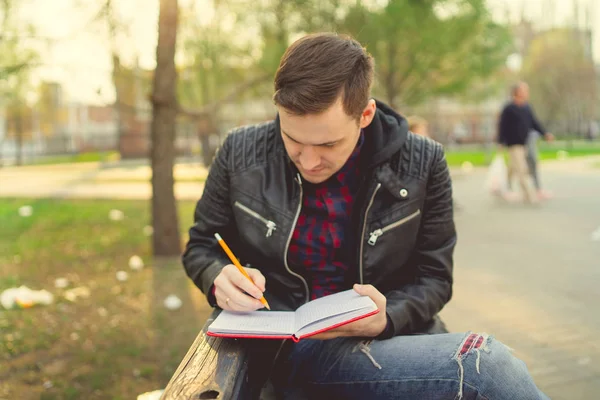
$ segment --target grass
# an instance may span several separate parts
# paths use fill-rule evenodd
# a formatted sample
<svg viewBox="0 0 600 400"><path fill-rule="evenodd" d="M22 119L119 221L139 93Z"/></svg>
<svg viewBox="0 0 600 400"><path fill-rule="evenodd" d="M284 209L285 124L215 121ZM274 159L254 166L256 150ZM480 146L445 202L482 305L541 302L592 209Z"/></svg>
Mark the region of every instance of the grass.
<svg viewBox="0 0 600 400"><path fill-rule="evenodd" d="M45 157L34 160L27 164L34 165L47 165L69 163L96 162L113 161L119 159L119 153L115 151L110 151L108 152L88 152L69 155L61 155Z"/></svg>
<svg viewBox="0 0 600 400"><path fill-rule="evenodd" d="M0 398L37 399L135 399L139 393L163 388L181 360L209 312L202 298L184 299L184 307L176 311L167 311L163 306L159 288L168 286L162 277L156 278L162 266L152 264L149 238L142 233L149 220L149 203L144 201L48 200L0 199L0 263L2 270L0 277L0 292L7 288L24 285L36 290L46 289L55 295L53 304L24 309L0 310ZM191 223L194 202L180 202L179 209L183 242L188 238L185 232ZM64 291L81 285L90 289L90 296L71 302L64 297ZM145 261L145 269L134 271L128 267L129 256L138 254ZM182 267L175 265L175 270L168 274L191 289ZM125 218L121 221L112 221L107 217L111 208L123 211ZM32 217L19 217L18 208L26 204L33 206ZM71 284L65 289L55 289L54 280L60 277L67 278ZM118 270L128 271L129 279L124 282L117 281L115 275Z"/></svg>
<svg viewBox="0 0 600 400"><path fill-rule="evenodd" d="M102 184L125 183L146 183L151 184L151 178L131 177L125 177L121 178L97 178L92 181L95 183ZM179 177L175 176L175 183L204 183L206 180L206 176L183 176Z"/></svg>
<svg viewBox="0 0 600 400"><path fill-rule="evenodd" d="M469 162L476 166L488 166L496 153L495 149L488 151L470 148L465 150L457 149L450 149L446 150L446 157L447 161L450 166L460 166L465 162ZM538 148L539 160L556 160L560 151L566 151L569 157L576 157L594 155L600 155L600 145L588 145L590 146L580 145L570 147L566 144L561 143L556 145L541 144Z"/></svg>

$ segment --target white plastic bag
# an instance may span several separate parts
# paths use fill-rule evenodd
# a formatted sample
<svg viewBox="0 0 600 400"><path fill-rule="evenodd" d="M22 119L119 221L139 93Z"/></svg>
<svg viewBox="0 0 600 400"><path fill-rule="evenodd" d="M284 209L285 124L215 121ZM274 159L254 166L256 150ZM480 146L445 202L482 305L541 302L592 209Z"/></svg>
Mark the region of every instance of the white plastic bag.
<svg viewBox="0 0 600 400"><path fill-rule="evenodd" d="M507 166L504 159L503 155L497 154L493 160L489 167L487 176L485 184L485 189L493 194L504 194L507 190L508 183L507 172Z"/></svg>
<svg viewBox="0 0 600 400"><path fill-rule="evenodd" d="M33 290L25 286L21 286L4 290L0 295L0 303L5 309L18 308L29 308L39 304L47 305L52 303L55 297L49 292L45 290Z"/></svg>

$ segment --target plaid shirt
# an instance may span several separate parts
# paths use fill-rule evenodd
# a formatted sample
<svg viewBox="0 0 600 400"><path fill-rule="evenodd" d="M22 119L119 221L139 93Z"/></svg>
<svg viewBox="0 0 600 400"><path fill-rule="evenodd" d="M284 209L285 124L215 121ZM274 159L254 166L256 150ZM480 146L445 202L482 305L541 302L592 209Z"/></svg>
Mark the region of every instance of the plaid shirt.
<svg viewBox="0 0 600 400"><path fill-rule="evenodd" d="M290 243L288 255L288 262L293 269L306 269L312 300L321 297L338 292L346 288L346 273L349 268L347 257L348 250L344 248L345 239L349 237L350 220L355 198L359 188L359 165L358 161L362 145L364 141L364 135L362 131L359 140L355 149L344 166L333 176L325 182L318 184L305 183L303 205Z"/></svg>

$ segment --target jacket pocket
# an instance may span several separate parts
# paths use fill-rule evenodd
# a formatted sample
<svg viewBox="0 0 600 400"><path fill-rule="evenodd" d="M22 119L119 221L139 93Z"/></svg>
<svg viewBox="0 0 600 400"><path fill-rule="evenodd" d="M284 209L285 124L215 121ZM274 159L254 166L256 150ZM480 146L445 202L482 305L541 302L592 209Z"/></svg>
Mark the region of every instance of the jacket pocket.
<svg viewBox="0 0 600 400"><path fill-rule="evenodd" d="M416 211L409 215L397 221L382 228L372 231L369 235L368 241L369 245L373 246L377 243L378 238L390 230L394 229L404 224L417 217L421 214L421 210L417 209Z"/></svg>
<svg viewBox="0 0 600 400"><path fill-rule="evenodd" d="M273 231L277 229L275 222L269 220L261 215L255 211L242 204L238 201L234 201L234 206L238 208L250 216L258 220L264 224L266 228L266 232L265 237L269 237L272 235Z"/></svg>

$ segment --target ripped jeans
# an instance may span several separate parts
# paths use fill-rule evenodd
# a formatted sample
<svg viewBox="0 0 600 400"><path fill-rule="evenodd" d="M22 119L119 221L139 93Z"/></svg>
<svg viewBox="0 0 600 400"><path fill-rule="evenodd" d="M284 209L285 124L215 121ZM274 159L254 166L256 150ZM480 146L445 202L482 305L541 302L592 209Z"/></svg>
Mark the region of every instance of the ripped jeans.
<svg viewBox="0 0 600 400"><path fill-rule="evenodd" d="M524 363L512 355L510 349L500 342L484 334L469 333L397 336L387 340L369 342L355 338L341 338L323 341L306 339L294 344L278 367L279 383L278 398L295 399L406 399L522 400L549 399L535 385Z"/></svg>

